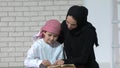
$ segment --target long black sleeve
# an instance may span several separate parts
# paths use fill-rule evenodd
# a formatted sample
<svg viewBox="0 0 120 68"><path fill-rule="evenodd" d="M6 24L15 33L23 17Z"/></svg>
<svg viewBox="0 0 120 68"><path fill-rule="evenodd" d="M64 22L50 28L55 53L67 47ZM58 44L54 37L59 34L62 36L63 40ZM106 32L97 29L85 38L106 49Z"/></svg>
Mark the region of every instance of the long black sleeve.
<svg viewBox="0 0 120 68"><path fill-rule="evenodd" d="M70 63L81 64L85 64L90 60L95 59L94 54L93 47L94 43L93 38L94 40L94 32L91 32L90 31L83 33L81 38L80 36L80 39L76 39L75 41L73 37L72 42L74 43L69 44L68 47L71 47L71 53L73 54L69 54L73 57L66 59L65 58L65 63ZM65 50L68 51L66 49L68 49L67 47ZM72 46L69 46L70 45Z"/></svg>

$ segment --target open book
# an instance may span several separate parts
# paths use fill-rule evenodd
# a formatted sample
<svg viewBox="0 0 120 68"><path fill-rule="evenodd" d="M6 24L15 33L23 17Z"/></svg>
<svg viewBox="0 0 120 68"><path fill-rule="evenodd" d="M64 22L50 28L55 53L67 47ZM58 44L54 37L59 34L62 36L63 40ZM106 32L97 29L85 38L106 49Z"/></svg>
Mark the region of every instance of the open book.
<svg viewBox="0 0 120 68"><path fill-rule="evenodd" d="M49 66L46 68L76 68L74 64L65 64L61 65L55 65Z"/></svg>

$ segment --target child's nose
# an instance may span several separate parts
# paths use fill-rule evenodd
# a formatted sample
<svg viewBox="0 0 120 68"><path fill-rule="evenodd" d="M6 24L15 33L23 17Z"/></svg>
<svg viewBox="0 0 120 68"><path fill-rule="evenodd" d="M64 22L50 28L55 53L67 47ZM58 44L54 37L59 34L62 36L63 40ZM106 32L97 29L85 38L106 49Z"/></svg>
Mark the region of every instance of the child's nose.
<svg viewBox="0 0 120 68"><path fill-rule="evenodd" d="M54 36L51 36L51 40L54 40Z"/></svg>

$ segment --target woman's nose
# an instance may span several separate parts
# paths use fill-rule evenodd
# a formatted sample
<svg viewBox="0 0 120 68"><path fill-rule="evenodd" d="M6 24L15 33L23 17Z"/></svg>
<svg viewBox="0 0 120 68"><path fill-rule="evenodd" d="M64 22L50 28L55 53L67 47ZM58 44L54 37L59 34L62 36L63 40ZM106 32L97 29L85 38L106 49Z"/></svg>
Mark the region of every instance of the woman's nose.
<svg viewBox="0 0 120 68"><path fill-rule="evenodd" d="M69 24L67 25L68 29L71 29L71 24Z"/></svg>

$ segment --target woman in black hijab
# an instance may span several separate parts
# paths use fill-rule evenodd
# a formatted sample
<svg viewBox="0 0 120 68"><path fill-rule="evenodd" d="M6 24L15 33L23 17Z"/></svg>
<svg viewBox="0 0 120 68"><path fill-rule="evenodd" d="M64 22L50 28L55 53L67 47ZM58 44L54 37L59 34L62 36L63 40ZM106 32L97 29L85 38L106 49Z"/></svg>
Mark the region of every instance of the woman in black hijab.
<svg viewBox="0 0 120 68"><path fill-rule="evenodd" d="M70 7L67 14L66 18L67 19L63 21L61 25L62 28L61 33L58 39L58 40L60 43L64 43L64 48L65 54L67 58L66 58L62 60L57 61L56 63L59 64L75 64L76 68L99 68L99 66L97 62L96 61L94 50L94 43L97 47L98 45L98 41L95 27L90 23L87 20L88 13L88 9L86 7L82 6L75 5L71 7Z"/></svg>

